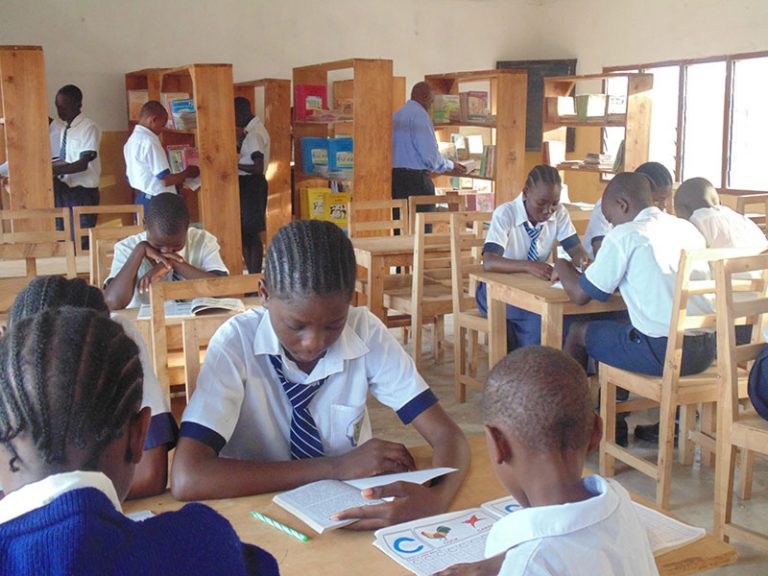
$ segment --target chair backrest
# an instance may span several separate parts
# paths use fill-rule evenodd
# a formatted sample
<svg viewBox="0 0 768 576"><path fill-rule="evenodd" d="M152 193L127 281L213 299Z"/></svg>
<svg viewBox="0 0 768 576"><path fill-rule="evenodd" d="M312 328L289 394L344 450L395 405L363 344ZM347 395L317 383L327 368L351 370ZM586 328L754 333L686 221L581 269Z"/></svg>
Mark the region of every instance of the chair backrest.
<svg viewBox="0 0 768 576"><path fill-rule="evenodd" d="M233 296L242 297L246 294L258 292L259 280L263 277L258 274L238 276L229 276L172 282L166 281L152 283L150 291L150 303L151 311L150 324L153 362L161 386L170 404L170 381L168 371L168 350L167 325L165 315L165 300L189 300L199 297L216 297ZM195 386L199 365L200 339L209 338L218 327L232 315L224 313L214 315L187 318L182 321L182 338L185 363L187 401L191 397Z"/></svg>
<svg viewBox="0 0 768 576"><path fill-rule="evenodd" d="M0 210L0 243L47 242L62 242L71 240L70 229L70 222L66 208L41 208L36 209ZM29 226L24 225L24 230L18 230L16 224L21 222L33 223ZM56 223L63 224L63 230L56 230Z"/></svg>
<svg viewBox="0 0 768 576"><path fill-rule="evenodd" d="M116 243L130 236L143 231L143 226L130 226L102 227L87 229L90 247L89 259L90 269L90 283L102 289L108 276L111 268Z"/></svg>
<svg viewBox="0 0 768 576"><path fill-rule="evenodd" d="M408 199L408 218L411 234L415 234L417 229L416 224L416 219L417 207L422 206L434 206L447 205L449 212L454 212L464 209L466 201L464 197L457 194L448 194L450 195L420 196L410 196ZM445 222L449 221L446 218Z"/></svg>
<svg viewBox="0 0 768 576"><path fill-rule="evenodd" d="M752 194L741 195L737 197L736 206L736 211L752 219L764 232L768 231L768 226L767 222L768 214L768 194L764 193ZM752 206L759 206L758 212L751 212L747 209Z"/></svg>
<svg viewBox="0 0 768 576"><path fill-rule="evenodd" d="M353 201L348 204L348 213L349 217L348 224L350 237L367 236L392 236L397 230L402 236L411 233L408 224L408 209L406 200L375 200L373 201ZM398 211L395 217L394 209Z"/></svg>
<svg viewBox="0 0 768 576"><path fill-rule="evenodd" d="M451 214L446 212L415 213L415 225L413 267L412 296L413 302L423 302L425 280L433 284L442 284L447 288L451 288L451 281L450 232L434 231L437 224L443 224L445 228L449 229ZM427 232L427 228L431 226L433 232Z"/></svg>
<svg viewBox="0 0 768 576"><path fill-rule="evenodd" d="M487 230L486 224L490 222L492 216L492 212L458 212L451 214L451 253L454 314L465 312L474 298L476 289L476 282L469 280L469 274L482 270L482 248L485 241Z"/></svg>
<svg viewBox="0 0 768 576"><path fill-rule="evenodd" d="M143 205L127 204L125 205L111 205L79 206L73 207L72 212L74 227L74 241L77 255L87 254L89 250L82 249L82 239L89 236L89 229L81 227L81 215L96 215L129 216L131 220L130 226L143 226L144 210ZM117 227L125 225L121 217L116 223L111 223L108 227Z"/></svg>

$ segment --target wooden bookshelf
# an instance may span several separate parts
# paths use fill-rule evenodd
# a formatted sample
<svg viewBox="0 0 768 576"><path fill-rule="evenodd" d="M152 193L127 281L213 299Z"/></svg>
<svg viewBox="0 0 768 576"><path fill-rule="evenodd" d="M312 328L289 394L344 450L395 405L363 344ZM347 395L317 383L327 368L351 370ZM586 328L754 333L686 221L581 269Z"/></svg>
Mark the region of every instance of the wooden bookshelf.
<svg viewBox="0 0 768 576"><path fill-rule="evenodd" d="M306 137L332 137L338 134L351 134L354 144L354 167L351 179L346 182L356 200L379 200L391 198L391 148L394 81L392 73L392 60L359 59L358 58L293 68L293 85L329 85L328 73L342 70L351 70L353 78L350 83L341 86L352 103L352 121L330 123L294 121L294 191L293 195L294 211L298 215L300 204L299 189L302 181L319 178L317 174L304 174L301 169L301 138ZM329 90L329 106L333 105L333 90Z"/></svg>
<svg viewBox="0 0 768 576"><path fill-rule="evenodd" d="M650 130L653 78L651 74L630 73L626 74L599 74L575 76L551 77L544 79L543 133L543 142L559 141L565 144L567 127L582 128L623 128L625 142L623 171L632 171L648 160L650 137ZM607 79L626 78L627 86L625 113L599 118L582 120L569 117L550 116L546 98L573 96L578 82L589 81L601 81L604 89ZM603 175L617 173L613 170L573 165L558 164L556 169L578 172L593 172Z"/></svg>
<svg viewBox="0 0 768 576"><path fill-rule="evenodd" d="M9 194L2 193L2 207L13 210L54 207L53 183L48 117L48 109L43 48L39 46L0 46L0 117L4 120L0 125L0 163L7 161L9 170L8 185ZM29 221L16 222L19 231L43 231L41 222Z"/></svg>
<svg viewBox="0 0 768 576"><path fill-rule="evenodd" d="M183 144L195 146L199 153L201 188L196 192L184 192L192 214L199 206L199 219L205 229L216 236L221 247L221 255L231 274L242 274L243 266L240 227L231 224L240 220L235 126L234 117L234 96L232 66L228 64L193 64L176 68L154 68L128 73L125 78L126 90L147 90L149 99L159 100L162 92L187 92L194 100L197 113L197 129L190 130L163 129L160 138L164 146Z"/></svg>
<svg viewBox="0 0 768 576"><path fill-rule="evenodd" d="M514 199L522 189L525 181L525 136L527 93L527 72L523 70L498 70L476 71L429 75L425 76L425 81L429 83L435 94L449 94L458 95L462 90L462 84L475 83L488 83L490 113L495 117L495 121L474 121L443 123L435 126L439 141L450 142L451 133L462 132L462 128L477 128L486 130L490 136L483 136L484 144L494 144L496 148L496 167L495 174L491 179L477 176L466 176L469 178L492 181L496 205ZM447 177L440 176L438 182L447 185Z"/></svg>
<svg viewBox="0 0 768 576"><path fill-rule="evenodd" d="M234 87L234 95L245 97L250 101L252 110L257 111L257 96L263 95L264 114L262 119L266 129L270 136L270 165L265 167L269 188L266 219L267 233L267 243L272 238L280 227L290 222L291 216L291 106L290 80L280 79L263 79L237 83Z"/></svg>

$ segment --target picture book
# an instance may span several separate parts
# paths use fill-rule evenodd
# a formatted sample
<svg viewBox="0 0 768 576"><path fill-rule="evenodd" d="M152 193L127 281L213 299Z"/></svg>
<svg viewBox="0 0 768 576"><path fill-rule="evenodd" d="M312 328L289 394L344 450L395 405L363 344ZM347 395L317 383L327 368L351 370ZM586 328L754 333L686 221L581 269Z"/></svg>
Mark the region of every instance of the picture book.
<svg viewBox="0 0 768 576"><path fill-rule="evenodd" d="M173 122L173 127L178 130L194 130L197 126L196 111L193 98L186 98L184 99L175 99L170 101L170 116Z"/></svg>
<svg viewBox="0 0 768 576"><path fill-rule="evenodd" d="M170 168L172 173L178 173L182 171L186 168L185 159L185 151L192 148L190 145L169 145L166 149Z"/></svg>
<svg viewBox="0 0 768 576"><path fill-rule="evenodd" d="M460 120L460 97L457 95L451 95L435 94L432 106L432 119L435 124L444 124Z"/></svg>
<svg viewBox="0 0 768 576"><path fill-rule="evenodd" d="M239 298L222 298L201 297L186 301L174 301L170 300L165 302L165 318L177 318L190 317L208 314L226 312L233 312L238 313L247 311L244 304ZM137 320L147 319L151 319L151 309L150 305L142 304L137 315Z"/></svg>
<svg viewBox="0 0 768 576"><path fill-rule="evenodd" d="M168 115L168 122L166 126L169 128L174 128L173 119L171 115L171 101L178 99L186 99L190 98L190 94L185 92L162 92L161 95L161 103L167 111Z"/></svg>
<svg viewBox="0 0 768 576"><path fill-rule="evenodd" d="M459 94L460 100L460 116L462 121L488 121L490 112L489 107L489 97L488 92L480 91L468 91Z"/></svg>
<svg viewBox="0 0 768 576"><path fill-rule="evenodd" d="M300 519L318 533L351 524L357 520L330 520L331 516L349 508L383 503L383 500L362 498L362 490L401 481L421 484L438 477L457 470L453 468L433 468L410 472L382 475L354 480L320 480L277 495L272 500L277 504Z"/></svg>
<svg viewBox="0 0 768 576"><path fill-rule="evenodd" d="M308 85L298 84L294 86L294 116L296 121L306 120L312 115L313 111L319 111L327 109L327 86L323 85Z"/></svg>

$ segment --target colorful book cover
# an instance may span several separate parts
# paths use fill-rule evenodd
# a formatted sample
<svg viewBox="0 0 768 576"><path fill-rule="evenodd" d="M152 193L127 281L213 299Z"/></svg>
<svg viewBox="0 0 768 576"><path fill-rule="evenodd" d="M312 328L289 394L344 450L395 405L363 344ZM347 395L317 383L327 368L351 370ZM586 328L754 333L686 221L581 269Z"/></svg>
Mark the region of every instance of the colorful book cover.
<svg viewBox="0 0 768 576"><path fill-rule="evenodd" d="M303 85L299 84L294 86L294 116L296 121L306 120L311 116L312 112L327 109L327 86L321 85Z"/></svg>
<svg viewBox="0 0 768 576"><path fill-rule="evenodd" d="M192 130L197 127L196 118L196 111L193 98L185 98L183 99L175 99L170 101L170 115L173 121L174 128L178 130Z"/></svg>
<svg viewBox="0 0 768 576"><path fill-rule="evenodd" d="M458 95L449 95L435 94L432 106L432 116L434 124L443 124L458 120L460 116L460 99Z"/></svg>

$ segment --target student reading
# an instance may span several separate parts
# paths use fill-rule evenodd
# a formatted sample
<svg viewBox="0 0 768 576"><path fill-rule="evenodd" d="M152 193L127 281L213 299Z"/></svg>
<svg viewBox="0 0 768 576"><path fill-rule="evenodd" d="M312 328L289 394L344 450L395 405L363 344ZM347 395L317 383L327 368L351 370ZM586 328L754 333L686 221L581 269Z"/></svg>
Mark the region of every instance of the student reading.
<svg viewBox="0 0 768 576"><path fill-rule="evenodd" d="M408 355L380 321L365 308L351 308L356 266L352 244L341 229L328 221L296 221L281 228L270 243L261 290L264 306L233 317L211 339L194 395L184 413L171 476L172 494L183 500L241 496L287 489L320 479L349 479L412 469L415 463L404 445L372 438L366 407L369 390L381 402L391 407L405 424L412 424L434 450L433 465L460 469L431 487L397 483L367 492L370 497L395 496L394 502L345 511L339 518L363 518L351 527L365 530L446 510L469 465L469 448L459 427L447 416Z"/></svg>
<svg viewBox="0 0 768 576"><path fill-rule="evenodd" d="M240 541L230 524L210 508L196 503L137 523L123 515L120 504L129 490L136 465L140 461L150 415L149 408L141 408L142 370L136 345L117 324L94 310L63 308L45 311L15 323L0 343L0 480L8 493L0 502L0 573L20 575L59 574L99 575L114 574L161 574L170 571L181 574L278 574L276 562L267 552Z"/></svg>

